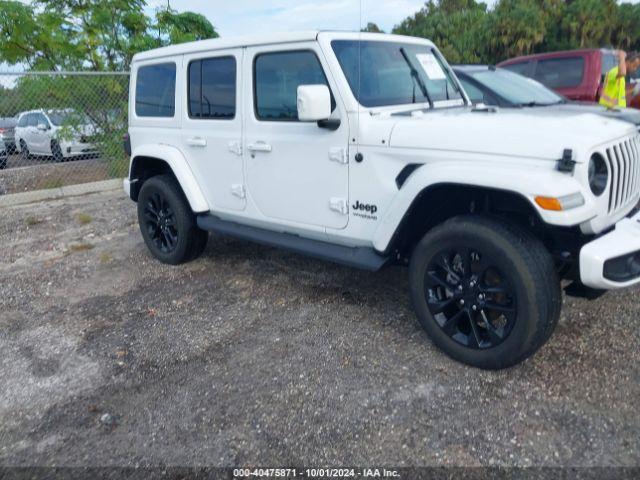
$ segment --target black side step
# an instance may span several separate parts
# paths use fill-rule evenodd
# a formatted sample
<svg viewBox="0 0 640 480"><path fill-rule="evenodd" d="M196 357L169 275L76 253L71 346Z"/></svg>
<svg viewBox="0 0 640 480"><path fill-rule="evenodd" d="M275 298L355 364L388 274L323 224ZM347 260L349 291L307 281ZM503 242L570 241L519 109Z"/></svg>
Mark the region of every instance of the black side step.
<svg viewBox="0 0 640 480"><path fill-rule="evenodd" d="M250 226L242 225L234 222L226 221L211 215L205 214L197 216L197 224L201 229L211 231L270 246L283 248L298 253L320 259L330 261L348 266L372 271L376 271L386 264L389 258L380 255L373 248L359 247L348 247L321 241L304 238L297 235L272 231Z"/></svg>

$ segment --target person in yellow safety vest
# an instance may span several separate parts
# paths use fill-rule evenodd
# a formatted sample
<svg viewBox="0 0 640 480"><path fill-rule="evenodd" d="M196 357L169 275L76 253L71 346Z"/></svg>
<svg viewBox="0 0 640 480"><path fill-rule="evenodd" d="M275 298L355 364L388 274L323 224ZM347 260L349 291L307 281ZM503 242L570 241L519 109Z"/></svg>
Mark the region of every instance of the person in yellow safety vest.
<svg viewBox="0 0 640 480"><path fill-rule="evenodd" d="M618 65L607 72L605 76L599 103L604 106L610 109L619 108L626 108L627 104L626 99L626 77L636 71L640 66L640 55L636 53L628 55L623 51L618 51Z"/></svg>

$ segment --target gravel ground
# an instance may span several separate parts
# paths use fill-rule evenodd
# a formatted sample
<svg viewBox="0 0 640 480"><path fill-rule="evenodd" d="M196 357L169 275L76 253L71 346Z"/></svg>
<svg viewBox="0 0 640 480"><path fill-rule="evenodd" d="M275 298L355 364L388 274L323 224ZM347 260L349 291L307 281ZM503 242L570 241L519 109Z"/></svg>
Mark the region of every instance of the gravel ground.
<svg viewBox="0 0 640 480"><path fill-rule="evenodd" d="M371 274L224 237L212 235L205 256L183 267L167 267L150 258L137 229L135 206L118 191L6 208L0 218L0 351L0 465L182 465L338 466L343 465L436 466L640 466L640 315L639 288L613 293L593 302L566 297L561 321L551 341L531 360L503 372L484 372L455 363L435 348L418 325L408 302L406 269L396 267Z"/></svg>
<svg viewBox="0 0 640 480"><path fill-rule="evenodd" d="M75 157L62 163L55 163L51 157L39 156L32 156L26 161L18 154L13 154L8 157L7 168L0 170L0 195L36 190L55 188L63 186L80 184L113 178L109 173L108 161L94 156L82 157ZM126 175L126 165L123 164L122 176Z"/></svg>

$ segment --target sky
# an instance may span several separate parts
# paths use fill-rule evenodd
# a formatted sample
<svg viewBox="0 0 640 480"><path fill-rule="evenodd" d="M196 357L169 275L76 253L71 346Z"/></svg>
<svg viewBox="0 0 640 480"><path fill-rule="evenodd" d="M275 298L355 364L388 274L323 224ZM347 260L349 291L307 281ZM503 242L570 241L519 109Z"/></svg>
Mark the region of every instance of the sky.
<svg viewBox="0 0 640 480"><path fill-rule="evenodd" d="M360 30L360 0L169 0L171 7L179 11L190 10L205 15L222 36L230 36L278 31L326 29L353 30ZM362 25L372 22L376 23L379 27L388 32L397 24L420 9L426 0L362 0ZM150 14L159 7L166 7L168 0L147 0ZM484 0L490 8L497 0ZM623 0L627 2L636 3L640 0Z"/></svg>
<svg viewBox="0 0 640 480"><path fill-rule="evenodd" d="M171 7L180 11L189 10L205 15L221 35L226 37L246 34L279 31L324 29L359 30L360 22L360 0L169 0ZM388 31L405 18L419 10L424 4L424 0L362 0L363 25L370 21L379 25L383 30ZM148 0L150 14L159 7L166 7L168 0Z"/></svg>

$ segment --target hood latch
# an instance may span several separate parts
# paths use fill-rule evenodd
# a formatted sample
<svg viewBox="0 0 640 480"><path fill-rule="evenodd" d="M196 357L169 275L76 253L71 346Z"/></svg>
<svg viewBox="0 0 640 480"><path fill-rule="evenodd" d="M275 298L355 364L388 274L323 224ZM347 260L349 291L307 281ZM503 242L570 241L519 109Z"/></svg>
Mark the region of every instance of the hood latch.
<svg viewBox="0 0 640 480"><path fill-rule="evenodd" d="M573 158L573 153L571 149L564 149L562 158L558 162L557 169L562 172L573 173L575 168L575 164L577 163Z"/></svg>

